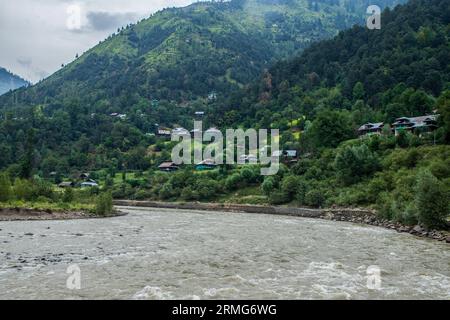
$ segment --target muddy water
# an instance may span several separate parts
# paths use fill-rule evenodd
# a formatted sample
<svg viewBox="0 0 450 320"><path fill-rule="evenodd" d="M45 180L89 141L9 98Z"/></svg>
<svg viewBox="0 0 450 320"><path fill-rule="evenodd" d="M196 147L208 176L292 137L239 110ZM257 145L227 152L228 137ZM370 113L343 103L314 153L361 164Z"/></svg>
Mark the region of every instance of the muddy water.
<svg viewBox="0 0 450 320"><path fill-rule="evenodd" d="M94 220L15 222L0 222L0 299L247 299L438 299L450 299L450 245L374 227L319 220L254 214L187 211L156 209L123 208L129 215L110 219ZM77 265L80 270L80 290L67 289L67 279L75 274L65 273L70 265ZM369 277L369 284L380 284L379 288L368 289L368 266L378 266L381 271L380 283Z"/></svg>

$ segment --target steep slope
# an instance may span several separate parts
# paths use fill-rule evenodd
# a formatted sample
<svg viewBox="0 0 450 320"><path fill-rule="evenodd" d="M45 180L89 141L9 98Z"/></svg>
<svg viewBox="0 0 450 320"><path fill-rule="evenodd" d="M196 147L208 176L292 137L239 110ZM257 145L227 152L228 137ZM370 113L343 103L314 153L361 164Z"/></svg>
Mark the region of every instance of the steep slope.
<svg viewBox="0 0 450 320"><path fill-rule="evenodd" d="M197 3L185 8L169 9L157 13L136 25L130 26L109 38L52 76L30 89L19 93L13 98L0 100L0 107L14 103L19 105L60 104L67 98L79 98L81 103L99 106L102 112L109 108L125 111L131 107L152 99L180 102L188 102L200 97L205 98L210 92L226 93L249 82L274 61L292 55L315 41L335 35L337 31L363 21L368 4L368 0L351 0L347 1L327 0L308 1L304 0L235 0L221 3ZM404 1L400 0L383 0L379 5L393 5Z"/></svg>
<svg viewBox="0 0 450 320"><path fill-rule="evenodd" d="M394 10L387 10L382 14L382 30L371 30L357 26L340 34L332 40L323 41L313 45L296 58L279 63L264 74L260 81L249 90L241 92L241 97L235 97L227 103L221 113L221 119L227 119L231 122L236 118L241 125L246 118L246 125L258 123L266 125L275 123L281 125L275 118L297 118L305 115L309 118L313 118L318 110L325 108L359 110L362 115L357 121L390 121L399 116L417 116L432 112L435 107L435 99L445 90L450 89L450 44L449 40L450 2L442 0L411 0L408 4L398 7ZM223 117L224 110L229 110L233 117ZM237 116L235 110L240 110Z"/></svg>
<svg viewBox="0 0 450 320"><path fill-rule="evenodd" d="M11 90L14 90L21 87L28 86L29 84L27 81L21 78L20 77L9 72L5 69L4 68L0 68L0 95L1 95Z"/></svg>

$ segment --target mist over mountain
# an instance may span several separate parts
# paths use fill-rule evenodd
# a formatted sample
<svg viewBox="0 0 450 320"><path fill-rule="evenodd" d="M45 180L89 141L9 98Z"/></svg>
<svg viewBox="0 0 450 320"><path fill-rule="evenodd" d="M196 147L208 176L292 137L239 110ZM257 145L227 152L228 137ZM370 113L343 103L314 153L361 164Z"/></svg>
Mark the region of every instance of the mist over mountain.
<svg viewBox="0 0 450 320"><path fill-rule="evenodd" d="M11 73L5 69L0 67L0 95L1 95L11 90L14 90L21 87L28 86L29 82L25 80L18 76Z"/></svg>

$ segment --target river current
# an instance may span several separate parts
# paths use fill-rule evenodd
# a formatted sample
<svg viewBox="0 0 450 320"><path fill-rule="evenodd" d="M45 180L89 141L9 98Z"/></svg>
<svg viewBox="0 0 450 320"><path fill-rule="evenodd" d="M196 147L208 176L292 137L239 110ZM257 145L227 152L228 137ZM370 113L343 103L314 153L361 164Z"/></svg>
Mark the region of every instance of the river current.
<svg viewBox="0 0 450 320"><path fill-rule="evenodd" d="M120 208L129 215L107 219L52 221L0 222L0 299L411 299L450 299L450 245L380 228L341 222L258 214L131 208Z"/></svg>

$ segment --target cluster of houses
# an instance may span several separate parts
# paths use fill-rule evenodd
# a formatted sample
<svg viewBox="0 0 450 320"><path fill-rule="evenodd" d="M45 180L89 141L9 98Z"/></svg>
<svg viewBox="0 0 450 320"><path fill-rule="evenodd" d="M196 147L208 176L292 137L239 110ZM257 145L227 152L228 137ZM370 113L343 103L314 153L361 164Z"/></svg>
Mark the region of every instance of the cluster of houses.
<svg viewBox="0 0 450 320"><path fill-rule="evenodd" d="M125 120L127 117L127 115L125 114L115 113L111 113L110 116L114 118L117 118L121 120Z"/></svg>
<svg viewBox="0 0 450 320"><path fill-rule="evenodd" d="M402 117L395 120L391 127L392 132L396 135L403 131L407 131L416 134L421 135L424 133L432 132L438 128L438 122L437 122L439 115L435 114L431 115L416 117ZM361 126L358 130L360 136L381 135L383 131L387 124L380 122L382 123L367 123Z"/></svg>
<svg viewBox="0 0 450 320"><path fill-rule="evenodd" d="M161 137L164 137L169 138L174 134L180 136L185 135L189 135L193 138L196 133L200 133L203 134L203 132L197 129L192 130L190 131L186 129L181 127L172 129L162 127L158 127L157 131L157 135ZM221 132L220 131L220 130L216 128L211 128L205 131L205 133L209 134L213 134Z"/></svg>
<svg viewBox="0 0 450 320"><path fill-rule="evenodd" d="M297 150L287 150L283 151L277 151L272 153L272 156L275 157L281 158L282 161L287 164L296 163L298 160L298 154ZM212 159L205 159L195 165L195 171L203 171L212 170L216 169L219 165ZM175 162L167 161L159 165L158 169L163 172L172 172L176 171L180 169L180 165L173 163ZM258 158L254 155L240 155L239 160L243 162L247 162L251 163L253 161L257 162Z"/></svg>
<svg viewBox="0 0 450 320"><path fill-rule="evenodd" d="M99 187L99 184L94 180L90 178L90 174L88 173L83 173L78 176L78 182L72 181L65 181L58 184L58 187L63 188L74 188L78 186L82 188L92 188Z"/></svg>

